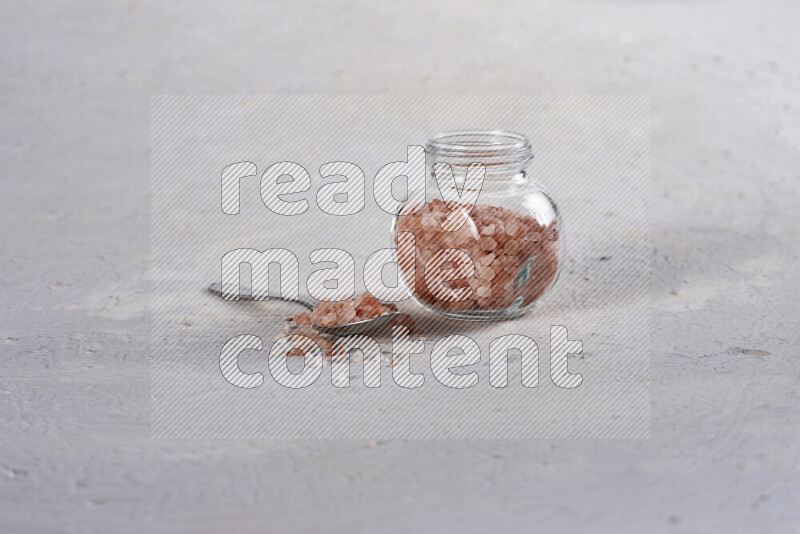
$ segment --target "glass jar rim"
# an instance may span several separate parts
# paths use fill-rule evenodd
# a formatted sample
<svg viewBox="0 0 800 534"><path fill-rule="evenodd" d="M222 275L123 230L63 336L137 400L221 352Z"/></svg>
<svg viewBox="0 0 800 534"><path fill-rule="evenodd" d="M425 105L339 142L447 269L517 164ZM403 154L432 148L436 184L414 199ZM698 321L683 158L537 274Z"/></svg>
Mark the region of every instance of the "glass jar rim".
<svg viewBox="0 0 800 534"><path fill-rule="evenodd" d="M531 144L526 135L502 130L457 130L455 131L437 133L428 140L428 148L432 149L437 152L468 155L474 154L478 152L487 154L496 155L500 153L531 153Z"/></svg>
<svg viewBox="0 0 800 534"><path fill-rule="evenodd" d="M510 163L527 163L533 156L531 145L527 136L518 133L500 130L461 130L438 133L430 138L426 146L427 152L432 156L438 158L470 158L483 157L495 162L504 161Z"/></svg>

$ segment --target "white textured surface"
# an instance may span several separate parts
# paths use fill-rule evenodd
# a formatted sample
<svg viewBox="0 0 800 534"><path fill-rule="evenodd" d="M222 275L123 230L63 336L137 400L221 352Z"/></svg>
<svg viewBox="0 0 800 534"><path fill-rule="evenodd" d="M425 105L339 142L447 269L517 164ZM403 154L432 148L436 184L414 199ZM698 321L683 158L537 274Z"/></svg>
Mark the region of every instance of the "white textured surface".
<svg viewBox="0 0 800 534"><path fill-rule="evenodd" d="M0 138L3 301L0 395L0 529L4 532L422 532L576 531L795 532L800 528L798 377L798 184L800 169L800 66L796 28L800 7L796 2L613 2L526 2L505 10L469 2L450 10L440 3L406 2L390 9L377 2L334 3L324 8L305 2L262 3L6 2L0 6L2 63ZM148 110L150 93L225 93L258 92L649 93L653 103L653 271L652 438L647 441L384 442L150 441L147 307L149 138Z"/></svg>
<svg viewBox="0 0 800 534"><path fill-rule="evenodd" d="M343 438L347 439L448 438L646 438L649 434L649 305L651 248L649 238L649 99L634 95L543 97L406 95L277 97L167 97L154 99L151 180L151 289L152 387L151 432L156 438ZM332 388L327 367L312 386L291 392L277 385L268 371L267 357L287 315L301 311L294 306L271 303L227 302L204 291L210 280L220 279L220 258L233 247L284 248L296 256L303 298L311 271L310 252L329 246L344 248L354 257L357 292L362 293L363 266L369 255L388 245L392 217L380 209L373 195L373 179L384 164L406 156L406 144L424 143L430 133L467 125L484 125L529 133L539 155L529 167L531 175L544 181L563 213L566 257L558 285L535 311L515 321L480 323L439 320L410 301L399 303L421 329L427 348L410 366L423 383L417 390L397 387L388 375L401 367L384 365L381 388L362 388L361 363L352 365L353 388ZM308 212L289 218L267 211L260 197L258 177L241 179L241 212L233 217L220 213L219 169L246 156L263 169L282 158L298 162L311 171ZM330 156L356 162L366 175L367 202L361 213L333 218L320 210L315 199L321 180L315 172ZM513 385L498 391L488 384L490 341L510 333L529 335L541 348L541 388L527 389L517 379L519 360L512 364ZM438 340L453 334L467 336L477 343L483 356L473 370L483 377L475 387L457 391L440 386L432 374L431 350ZM229 339L245 333L263 338L264 350L243 352L238 364L248 373L266 373L266 384L254 390L235 388L220 376L220 349ZM568 392L552 383L550 324L567 325L570 339L582 341L582 356L571 358L570 372L586 375L581 387ZM369 334L391 351L391 328ZM493 187L484 183L480 200L490 201ZM281 283L291 278L284 270Z"/></svg>

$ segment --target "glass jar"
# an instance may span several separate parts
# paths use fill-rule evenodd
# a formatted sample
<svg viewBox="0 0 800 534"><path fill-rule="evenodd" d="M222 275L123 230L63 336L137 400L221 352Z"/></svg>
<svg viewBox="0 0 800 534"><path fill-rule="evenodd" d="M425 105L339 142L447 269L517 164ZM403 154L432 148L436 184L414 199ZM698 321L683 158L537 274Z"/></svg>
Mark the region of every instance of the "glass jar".
<svg viewBox="0 0 800 534"><path fill-rule="evenodd" d="M418 304L430 311L449 318L476 321L502 320L520 315L537 304L557 280L561 261L561 220L556 204L544 188L529 178L525 170L534 156L527 136L503 131L460 131L439 134L431 138L426 145L426 203L405 207L393 220L392 230L400 281ZM468 168L479 171L482 163L485 177L472 210L457 195L465 185ZM452 230L453 224L443 223L452 209L462 211L460 228ZM450 164L454 179L447 180L446 164Z"/></svg>

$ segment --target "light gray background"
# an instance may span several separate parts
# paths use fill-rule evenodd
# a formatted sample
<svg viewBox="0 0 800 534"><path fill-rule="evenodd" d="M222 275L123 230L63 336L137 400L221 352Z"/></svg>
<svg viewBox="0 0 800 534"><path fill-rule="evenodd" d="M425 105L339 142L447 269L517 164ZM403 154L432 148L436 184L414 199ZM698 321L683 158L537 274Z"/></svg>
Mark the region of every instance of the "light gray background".
<svg viewBox="0 0 800 534"><path fill-rule="evenodd" d="M552 531L675 532L795 532L799 527L797 302L798 296L798 170L800 166L800 70L796 28L800 7L796 2L628 1L571 2L522 2L503 8L480 2L444 3L312 2L4 2L0 7L2 64L0 135L3 291L0 457L0 525L4 532L442 532ZM551 93L644 93L652 95L653 271L652 434L648 441L465 442L461 441L151 441L149 437L148 266L149 100L152 93L288 93L292 92Z"/></svg>
<svg viewBox="0 0 800 534"><path fill-rule="evenodd" d="M160 438L645 438L649 436L650 262L649 98L635 95L537 96L380 95L205 97L191 95L154 97L152 106L151 275L152 436ZM305 283L316 269L309 257L312 250L333 247L344 249L354 258L356 294L362 294L364 265L371 253L394 245L390 237L392 217L375 202L373 181L381 166L407 158L407 145L424 145L432 131L495 127L528 133L537 154L527 170L534 179L541 180L560 205L564 254L559 282L532 312L514 321L481 323L447 320L426 312L409 300L397 303L421 330L413 339L426 342L424 352L412 357L412 371L423 375L424 384L417 389L399 388L390 377L391 327L370 334L385 350L381 388L364 387L361 360L350 365L351 387L333 388L330 365L311 386L291 391L277 384L268 371L267 358L287 316L305 310L278 302L227 302L205 291L210 281L220 281L221 256L235 248L285 248L298 258L300 297L312 302ZM315 196L323 182L317 169L332 159L356 163L365 175L366 206L357 214L334 217L321 211ZM455 391L438 383L431 372L431 350L438 340L452 334L467 336L479 344L482 361L471 369L481 376L476 387ZM270 164L286 160L303 165L311 175L310 191L289 196L308 200L308 211L291 217L270 212L261 199L260 178ZM489 385L489 344L507 334L525 334L540 346L539 388L522 387L519 356L510 357L508 387L499 389ZM245 373L262 373L266 382L256 389L240 389L227 382L220 371L220 350L229 339L246 333L263 339L262 351L244 351L237 360ZM584 350L569 358L569 371L584 375L580 387L567 391L550 381L550 325L565 325L571 340L580 340ZM234 216L223 214L220 205L221 169L244 158L259 166L256 176L240 179L240 212ZM275 268L269 284L276 294L280 288ZM292 370L299 372L301 360L292 359ZM429 185L428 199L437 194L436 185Z"/></svg>

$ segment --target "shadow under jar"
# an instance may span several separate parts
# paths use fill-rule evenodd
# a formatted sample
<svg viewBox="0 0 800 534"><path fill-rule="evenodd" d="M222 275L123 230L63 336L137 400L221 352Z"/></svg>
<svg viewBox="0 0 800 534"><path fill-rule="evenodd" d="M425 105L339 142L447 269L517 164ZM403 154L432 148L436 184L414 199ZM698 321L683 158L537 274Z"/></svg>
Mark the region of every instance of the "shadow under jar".
<svg viewBox="0 0 800 534"><path fill-rule="evenodd" d="M427 202L406 207L393 220L392 230L401 282L418 304L430 311L449 318L474 321L504 320L520 315L536 305L557 280L561 261L560 216L555 202L543 187L529 178L525 171L533 156L527 136L503 131L464 131L438 134L430 139L426 146ZM472 210L462 202L444 203L437 177L447 167L440 164L449 164L455 178L442 188L459 190L463 187L469 165L482 164L486 173L477 201ZM464 209L463 224L455 231L444 230L442 223L452 209ZM452 200L458 195L446 195Z"/></svg>

